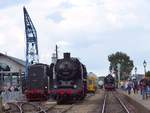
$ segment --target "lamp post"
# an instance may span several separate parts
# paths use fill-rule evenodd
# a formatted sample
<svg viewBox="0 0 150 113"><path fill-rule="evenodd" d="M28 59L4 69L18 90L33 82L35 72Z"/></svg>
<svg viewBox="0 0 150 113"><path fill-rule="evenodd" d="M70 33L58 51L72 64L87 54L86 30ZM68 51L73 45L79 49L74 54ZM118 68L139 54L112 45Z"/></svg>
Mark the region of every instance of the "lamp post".
<svg viewBox="0 0 150 113"><path fill-rule="evenodd" d="M135 77L137 73L137 67L134 68L135 72Z"/></svg>
<svg viewBox="0 0 150 113"><path fill-rule="evenodd" d="M143 65L144 67L144 78L146 74L146 69L147 63L144 59Z"/></svg>

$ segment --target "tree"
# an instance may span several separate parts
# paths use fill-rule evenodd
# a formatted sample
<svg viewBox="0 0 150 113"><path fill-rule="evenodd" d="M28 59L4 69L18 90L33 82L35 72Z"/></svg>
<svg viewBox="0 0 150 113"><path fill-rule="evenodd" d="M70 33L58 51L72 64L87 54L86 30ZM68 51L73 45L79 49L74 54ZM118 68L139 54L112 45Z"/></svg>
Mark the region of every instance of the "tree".
<svg viewBox="0 0 150 113"><path fill-rule="evenodd" d="M123 80L127 79L129 76L134 66L133 61L129 59L131 58L126 54L122 52L117 52L114 54L112 54L108 56L108 59L110 63L110 68L109 66L110 71L114 70L116 75L117 75L118 70L117 69L117 64L120 63L121 64L120 73L120 79Z"/></svg>

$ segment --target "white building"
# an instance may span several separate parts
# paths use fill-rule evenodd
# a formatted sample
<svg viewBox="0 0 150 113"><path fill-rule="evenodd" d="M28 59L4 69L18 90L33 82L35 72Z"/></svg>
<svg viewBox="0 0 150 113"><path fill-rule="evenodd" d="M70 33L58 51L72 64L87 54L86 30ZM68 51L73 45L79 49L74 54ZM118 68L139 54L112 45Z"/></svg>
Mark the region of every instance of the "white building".
<svg viewBox="0 0 150 113"><path fill-rule="evenodd" d="M144 78L144 74L134 74L131 76L133 80L134 77L137 81L138 81L142 80Z"/></svg>
<svg viewBox="0 0 150 113"><path fill-rule="evenodd" d="M5 83L9 83L9 81L11 85L12 84L15 77L16 78L20 80L21 74L22 73L26 72L25 71L25 61L22 60L11 56L6 55L2 53L0 53L0 85L4 84Z"/></svg>

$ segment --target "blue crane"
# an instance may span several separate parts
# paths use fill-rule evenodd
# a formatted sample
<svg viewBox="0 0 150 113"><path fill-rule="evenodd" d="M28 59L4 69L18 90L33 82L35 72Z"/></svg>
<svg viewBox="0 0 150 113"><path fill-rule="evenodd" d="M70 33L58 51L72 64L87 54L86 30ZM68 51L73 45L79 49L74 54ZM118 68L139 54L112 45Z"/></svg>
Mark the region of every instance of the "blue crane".
<svg viewBox="0 0 150 113"><path fill-rule="evenodd" d="M28 70L29 66L35 64L39 62L38 47L37 37L37 33L35 28L29 15L25 7L23 7L24 17L25 30L26 38L26 66L25 79L28 78Z"/></svg>

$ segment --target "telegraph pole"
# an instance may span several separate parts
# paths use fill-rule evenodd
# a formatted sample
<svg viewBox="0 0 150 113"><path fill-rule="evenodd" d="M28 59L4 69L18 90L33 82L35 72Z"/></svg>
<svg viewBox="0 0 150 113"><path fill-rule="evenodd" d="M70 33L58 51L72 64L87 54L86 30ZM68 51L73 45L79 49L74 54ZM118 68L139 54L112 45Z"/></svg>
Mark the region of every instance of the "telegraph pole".
<svg viewBox="0 0 150 113"><path fill-rule="evenodd" d="M58 59L58 46L56 44L56 59Z"/></svg>
<svg viewBox="0 0 150 113"><path fill-rule="evenodd" d="M119 63L117 64L118 72L118 88L120 88L120 72L121 64Z"/></svg>

